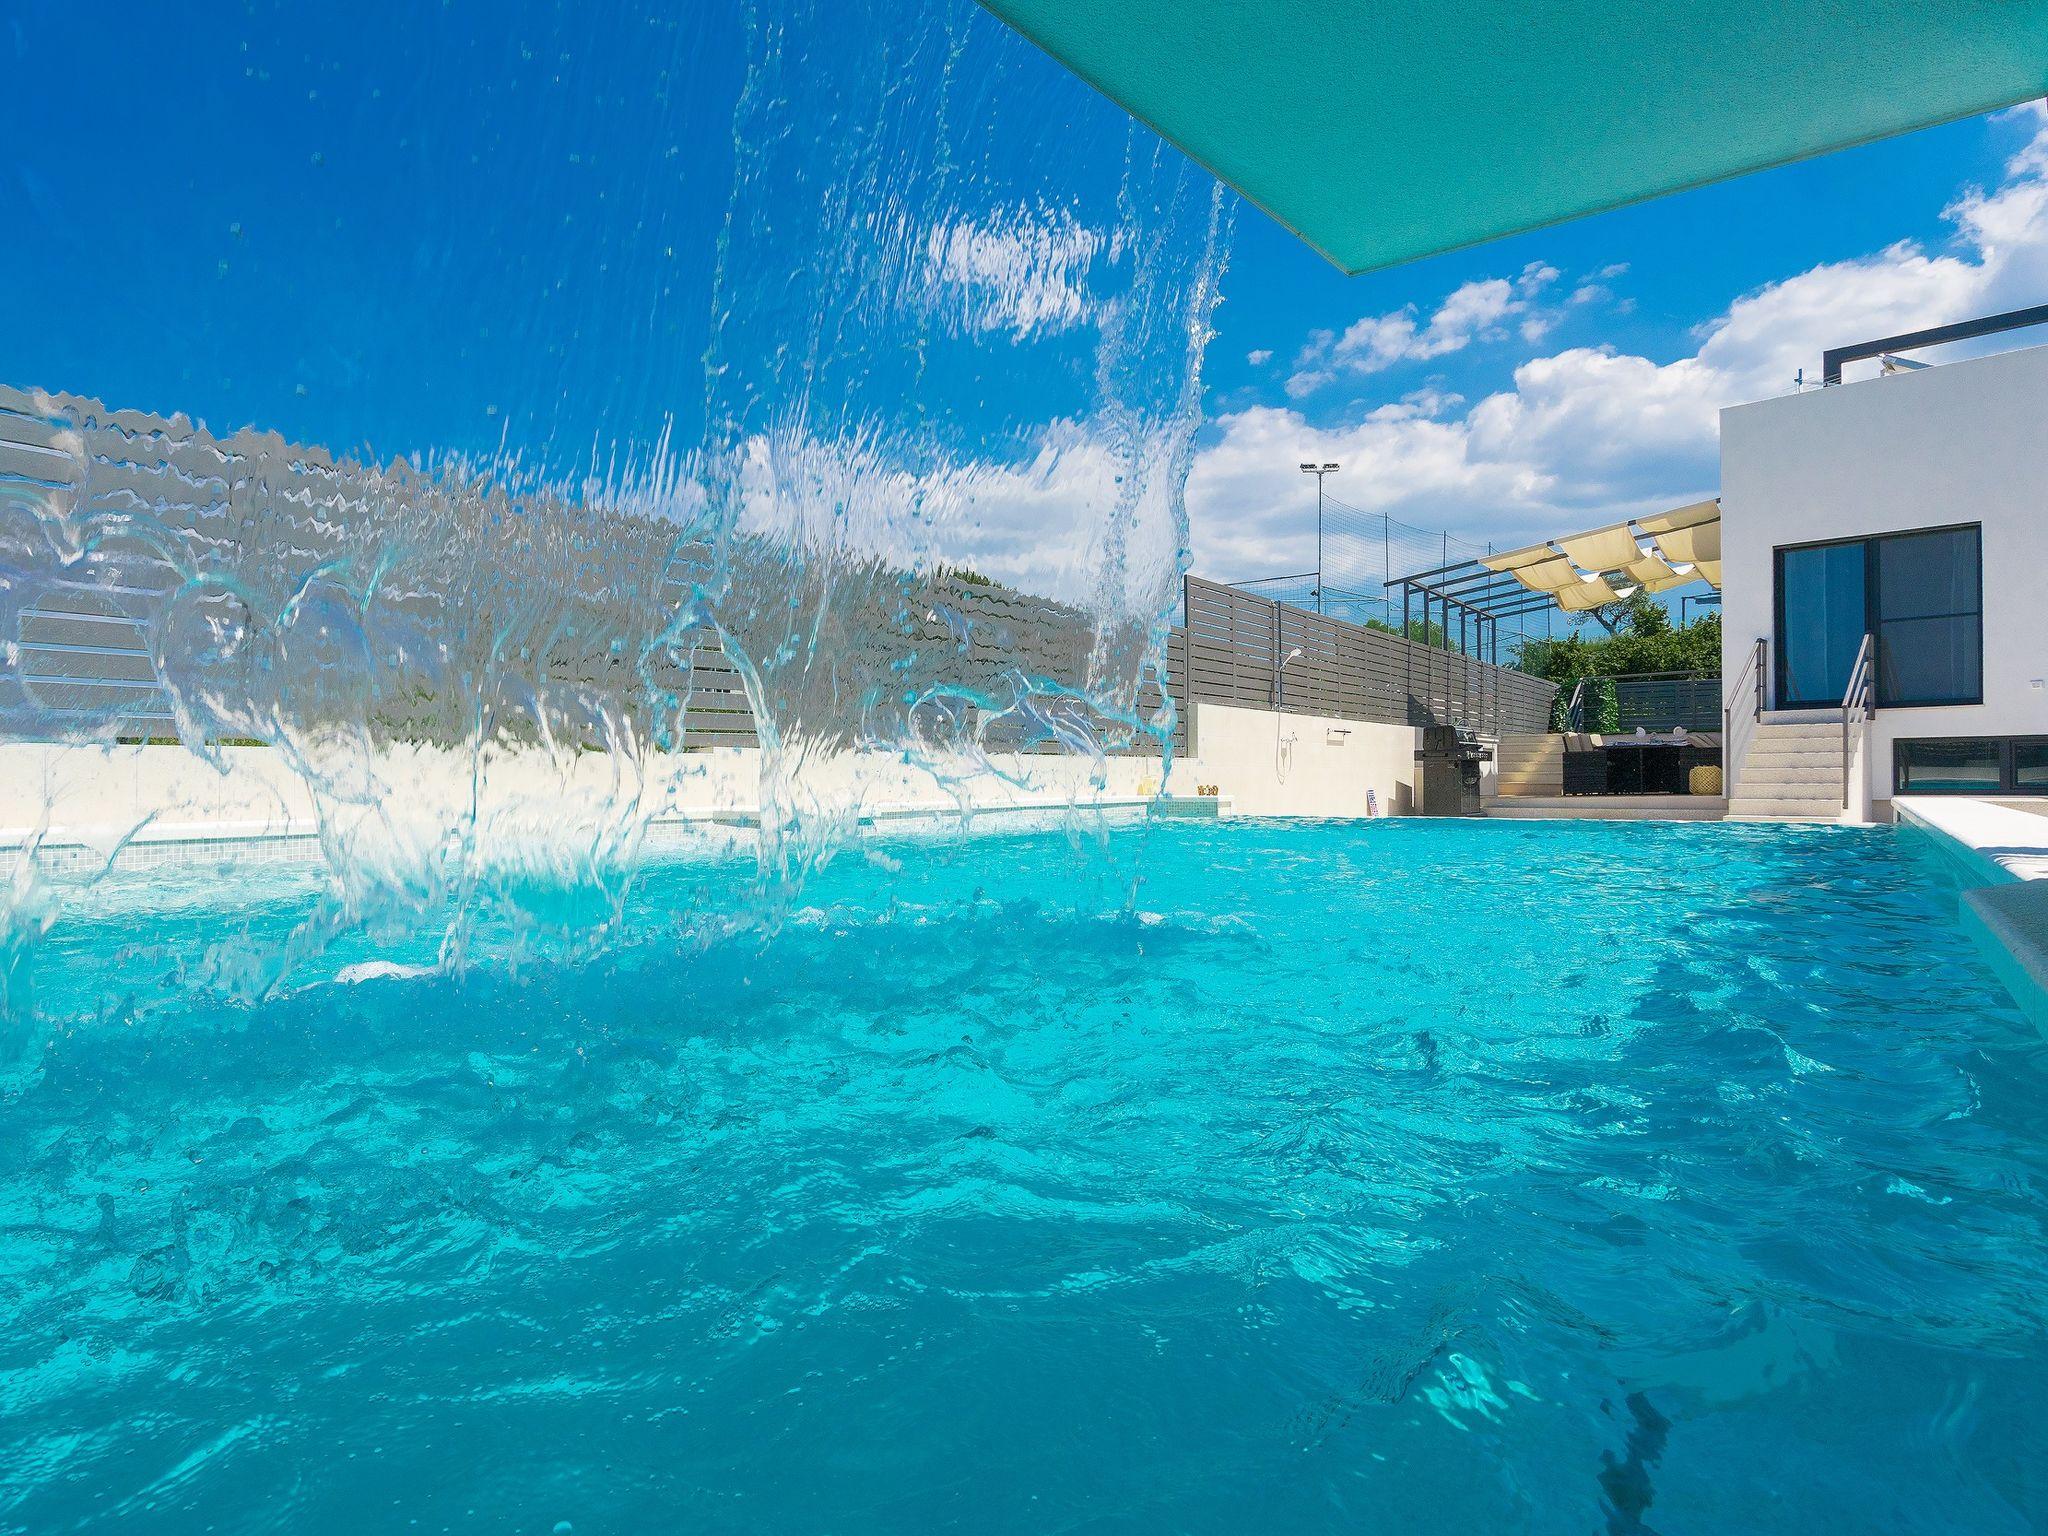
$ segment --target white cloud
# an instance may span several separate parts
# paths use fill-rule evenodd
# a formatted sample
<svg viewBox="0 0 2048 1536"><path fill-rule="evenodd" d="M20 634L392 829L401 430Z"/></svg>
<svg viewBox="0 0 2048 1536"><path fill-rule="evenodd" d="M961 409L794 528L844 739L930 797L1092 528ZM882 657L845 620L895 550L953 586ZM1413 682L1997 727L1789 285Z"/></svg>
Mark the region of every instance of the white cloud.
<svg viewBox="0 0 2048 1536"><path fill-rule="evenodd" d="M1313 419L1296 404L1267 404L1224 414L1207 427L1186 489L1195 571L1227 581L1304 570L1314 565L1313 488L1295 467L1308 458L1344 466L1327 484L1332 497L1411 524L1505 546L1626 512L1651 512L1717 489L1716 416L1721 406L1784 392L1830 345L2033 303L2048 289L2048 117L2033 113L2040 130L1992 188L1961 191L1946 211L1956 237L1945 249L1905 244L1807 270L1743 295L1698 329L1691 352L1666 362L1594 345L1571 347L1522 362L1509 387L1471 401L1437 387L1360 400L1342 421ZM855 479L887 495L845 498L828 474L803 504L854 509L818 529L909 559L943 557L1035 591L1082 598L1095 590L1103 558L1099 525L1118 497L1118 460L1079 423L1055 423L1014 462L940 466L918 481L866 471ZM1385 316L1310 337L1286 384L1291 401L1326 383L1379 377L1355 359L1442 355L1555 312L1539 300L1571 291L1553 269L1540 266L1518 277L1464 285L1422 319L1378 333ZM1006 295L1003 326L1083 323L1078 246L998 245L965 236L956 267L964 285ZM1143 514L1144 553L1131 558L1148 569L1170 561L1171 519L1162 506ZM1334 573L1344 558L1340 523L1332 525L1326 553ZM1584 279L1603 287L1624 274L1612 265ZM920 507L915 527L903 520L902 507Z"/></svg>
<svg viewBox="0 0 2048 1536"><path fill-rule="evenodd" d="M1456 414L1456 397L1413 397L1378 408L1359 423L1317 428L1294 409L1262 406L1224 416L1216 424L1218 438L1198 453L1187 493L1196 571L1216 579L1234 580L1308 570L1314 566L1313 496L1295 465L1309 459L1343 466L1327 482L1329 494L1351 505L1424 527L1469 526L1475 508L1502 509L1525 516L1545 506L1551 486L1535 465L1472 452L1470 425ZM1344 562L1326 549L1328 568L1339 571Z"/></svg>
<svg viewBox="0 0 2048 1536"><path fill-rule="evenodd" d="M1413 306L1357 320L1340 335L1326 331L1313 332L1299 357L1287 387L1290 398L1302 399L1344 375L1370 375L1404 362L1434 359L1462 350L1474 341L1500 339L1509 334L1506 323L1518 316L1525 340L1536 341L1549 329L1549 321L1536 307L1537 299L1560 276L1556 268L1540 262L1530 263L1516 279L1494 278L1467 282L1448 295L1425 323Z"/></svg>
<svg viewBox="0 0 2048 1536"><path fill-rule="evenodd" d="M1305 398L1336 379L1335 373L1324 369L1303 368L1292 374L1286 382L1285 389L1289 397L1295 399Z"/></svg>
<svg viewBox="0 0 2048 1536"><path fill-rule="evenodd" d="M1615 302L1615 295L1612 284L1629 271L1629 264L1624 262L1607 264L1576 280L1565 302L1567 307L1580 308L1596 304ZM1633 300L1621 300L1616 305L1618 311L1625 314L1634 308Z"/></svg>
<svg viewBox="0 0 2048 1536"><path fill-rule="evenodd" d="M1034 431L1014 456L930 453L908 468L892 444L817 438L798 424L745 441L729 493L736 504L738 531L797 552L817 574L879 561L901 570L963 566L1026 591L1088 605L1100 614L1155 614L1177 584L1182 533L1172 499L1187 423L1172 418L1149 424L1142 439L1132 440L1127 421L1054 419Z"/></svg>
<svg viewBox="0 0 2048 1536"><path fill-rule="evenodd" d="M1294 465L1303 458L1334 459L1345 466L1328 487L1347 502L1413 523L1504 543L1555 532L1581 516L1651 510L1713 491L1717 481L1717 417L1720 407L1790 391L1801 368L1811 379L1825 347L2036 303L2048 286L2048 114L2037 104L2011 114L2034 129L1993 189L1966 188L1944 211L1955 235L1945 251L1903 241L1870 255L1824 264L1741 296L1697 331L1695 352L1665 363L1603 347L1576 347L1522 363L1510 387L1463 409L1455 397L1409 395L1346 425L1314 426L1298 410L1264 407L1223 415L1197 458L1188 491L1198 570L1223 580L1300 570L1313 558L1313 525ZM1360 321L1341 336L1312 334L1287 387L1298 401L1342 376L1372 374L1405 359L1439 356L1482 338L1513 315L1524 330L1546 316L1532 302L1558 275L1538 265L1514 283L1499 279L1462 286L1422 325L1409 309ZM1593 274L1572 297L1590 304L1627 268L1615 263Z"/></svg>
<svg viewBox="0 0 2048 1536"><path fill-rule="evenodd" d="M1093 257L1104 245L1103 237L1063 212L1047 216L1018 211L979 222L965 219L931 229L926 241L928 277L934 292L958 294L965 324L975 331L1007 330L1020 339L1037 332L1058 332L1082 323L1091 312L1085 281Z"/></svg>

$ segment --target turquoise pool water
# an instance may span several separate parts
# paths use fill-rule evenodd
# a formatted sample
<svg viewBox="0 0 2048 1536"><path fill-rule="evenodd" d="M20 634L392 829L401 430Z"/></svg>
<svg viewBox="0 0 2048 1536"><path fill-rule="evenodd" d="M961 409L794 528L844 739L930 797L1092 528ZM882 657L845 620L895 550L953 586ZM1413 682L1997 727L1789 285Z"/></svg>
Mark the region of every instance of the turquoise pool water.
<svg viewBox="0 0 2048 1536"><path fill-rule="evenodd" d="M365 967L432 956L399 927L337 947L260 1004L233 991L313 902L312 876L274 868L117 874L77 901L34 956L39 1017L14 1021L0 1106L0 1531L1595 1532L2034 1531L2048 1521L2041 1457L2048 1290L2048 1052L1958 930L1943 869L1904 833L1738 827L1398 823L1204 825L867 841L823 870L779 933L704 939L735 870L680 858L647 873L610 948L578 961L477 936L461 980Z"/></svg>

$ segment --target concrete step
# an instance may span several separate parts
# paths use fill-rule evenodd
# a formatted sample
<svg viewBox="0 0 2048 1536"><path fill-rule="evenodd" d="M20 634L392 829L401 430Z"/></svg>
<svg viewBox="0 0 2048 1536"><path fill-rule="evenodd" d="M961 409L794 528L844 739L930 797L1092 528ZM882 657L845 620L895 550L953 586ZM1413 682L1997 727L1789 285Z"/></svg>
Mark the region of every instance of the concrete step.
<svg viewBox="0 0 2048 1536"><path fill-rule="evenodd" d="M1555 735L1510 734L1501 739L1496 750L1496 781L1500 794L1559 793L1562 787L1563 755L1563 737Z"/></svg>
<svg viewBox="0 0 2048 1536"><path fill-rule="evenodd" d="M1570 807L1544 807L1533 805L1489 805L1486 816L1495 821L1720 821L1723 812L1705 807L1671 807L1662 811L1652 811L1643 807L1623 807L1619 809L1598 809L1589 805Z"/></svg>
<svg viewBox="0 0 2048 1536"><path fill-rule="evenodd" d="M1760 728L1750 736L1750 747L1755 748L1768 745L1834 743L1839 750L1841 735L1839 726L1783 726Z"/></svg>
<svg viewBox="0 0 2048 1536"><path fill-rule="evenodd" d="M1841 755L1838 749L1821 752L1778 750L1747 754L1744 759L1745 765L1752 767L1769 764L1785 768L1801 768L1832 769L1839 778L1841 767Z"/></svg>
<svg viewBox="0 0 2048 1536"><path fill-rule="evenodd" d="M1731 814L1723 818L1724 823L1763 825L1770 824L1835 825L1840 824L1840 817L1778 813Z"/></svg>
<svg viewBox="0 0 2048 1536"><path fill-rule="evenodd" d="M1809 750L1779 747L1747 753L1742 760L1746 764L1776 763L1788 767L1824 767L1832 763L1838 776L1841 768L1842 756L1838 746L1824 750Z"/></svg>
<svg viewBox="0 0 2048 1536"><path fill-rule="evenodd" d="M1734 788L1734 797L1760 797L1780 799L1835 799L1839 805L1841 786L1839 774L1810 778L1791 777L1768 771L1761 773L1751 770L1745 772Z"/></svg>
<svg viewBox="0 0 2048 1536"><path fill-rule="evenodd" d="M1720 797L1680 795L1605 795L1585 796L1511 795L1485 801L1482 809L1489 818L1517 820L1657 820L1720 821L1728 803Z"/></svg>
<svg viewBox="0 0 2048 1536"><path fill-rule="evenodd" d="M1484 814L1490 819L1532 821L1542 820L1609 821L1720 822L1725 814L1717 809L1655 809L1637 808L1607 809L1573 808L1490 807Z"/></svg>
<svg viewBox="0 0 2048 1536"><path fill-rule="evenodd" d="M1741 789L1747 793L1751 786L1796 784L1821 786L1831 793L1838 792L1841 784L1840 762L1836 759L1821 761L1808 756L1786 758L1750 759L1745 765L1740 782Z"/></svg>
<svg viewBox="0 0 2048 1536"><path fill-rule="evenodd" d="M1838 794L1823 800L1809 798L1757 797L1739 795L1729 802L1726 820L1798 821L1835 822L1841 820L1842 810Z"/></svg>
<svg viewBox="0 0 2048 1536"><path fill-rule="evenodd" d="M1838 729L1842 718L1842 710L1838 707L1820 709L1794 710L1765 710L1759 720L1759 724L1766 727L1793 726L1808 726L1831 724Z"/></svg>

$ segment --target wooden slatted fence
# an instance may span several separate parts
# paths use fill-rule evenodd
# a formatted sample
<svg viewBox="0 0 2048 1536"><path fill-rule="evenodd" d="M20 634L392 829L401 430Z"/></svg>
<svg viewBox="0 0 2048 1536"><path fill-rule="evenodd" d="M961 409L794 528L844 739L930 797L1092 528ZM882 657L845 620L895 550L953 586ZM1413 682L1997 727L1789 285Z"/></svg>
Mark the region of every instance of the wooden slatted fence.
<svg viewBox="0 0 2048 1536"><path fill-rule="evenodd" d="M1554 685L1533 676L1371 628L1315 614L1191 576L1185 582L1185 665L1175 676L1177 701L1197 700L1396 725L1455 723L1490 735L1547 730Z"/></svg>
<svg viewBox="0 0 2048 1536"><path fill-rule="evenodd" d="M673 549L674 527L651 518L566 506L546 494L522 498L393 465L362 464L249 430L219 438L184 418L110 410L96 401L0 389L0 564L29 574L0 593L0 740L90 734L144 739L174 734L177 727L151 648L192 571L232 577L212 603L219 634L234 634L248 615L226 591L241 584L262 590L255 607L280 615L309 573L401 549L401 576L380 588L373 646L396 648L409 638L438 657L401 699L347 696L350 678L335 677L338 711L361 711L400 740L456 740L481 678L510 671L575 714L586 705L670 708L646 689L686 702L682 747L757 746L760 734L745 683L713 628L682 636L643 661L640 638L683 605L709 553ZM768 690L778 709L824 737L893 736L906 698L933 696L953 727L982 725L987 749L1041 752L1088 748L1156 755L1160 742L1142 727L1165 703L1160 679L1147 672L1125 720L1103 715L1083 697L1141 669L1143 634L1126 635L1110 653L1085 611L997 585L883 572L838 583L834 629L793 665L778 655ZM760 654L778 652L790 615L783 597L796 575L766 550L735 550L729 580L739 599L718 615ZM242 718L256 681L215 657L201 690L225 693L223 719ZM90 530L90 546L66 559L51 541ZM979 722L966 698L1015 701ZM1178 675L1186 646L1176 637L1167 674Z"/></svg>

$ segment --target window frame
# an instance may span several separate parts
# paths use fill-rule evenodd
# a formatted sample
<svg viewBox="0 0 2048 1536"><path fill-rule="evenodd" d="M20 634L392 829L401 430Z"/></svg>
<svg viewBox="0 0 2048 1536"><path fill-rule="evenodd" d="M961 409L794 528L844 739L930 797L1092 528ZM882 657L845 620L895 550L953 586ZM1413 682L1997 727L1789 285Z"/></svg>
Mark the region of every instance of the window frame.
<svg viewBox="0 0 2048 1536"><path fill-rule="evenodd" d="M1789 698L1787 690L1786 623L1786 587L1784 572L1787 555L1809 551L1860 546L1862 555L1863 603L1863 633L1871 634L1871 593L1872 561L1867 537L1850 537L1810 541L1796 544L1776 546L1773 552L1773 695L1778 709L1810 709L1840 707L1840 697L1822 700Z"/></svg>
<svg viewBox="0 0 2048 1536"><path fill-rule="evenodd" d="M1968 698L1889 698L1881 695L1883 669L1878 655L1872 657L1872 684L1876 705L1879 709L1980 707L1984 699L1984 528L1979 520L1888 531L1884 533L1816 540L1773 546L1773 695L1778 709L1838 708L1842 700L1787 700L1785 693L1785 662L1784 658L1785 608L1784 557L1789 552L1861 545L1863 562L1864 634L1881 643L1881 612L1878 546L1886 540L1946 533L1970 532L1975 535L1977 590L1974 639L1977 661L1977 690ZM1967 618L1965 612L1940 615L1912 615L1912 619Z"/></svg>
<svg viewBox="0 0 2048 1536"><path fill-rule="evenodd" d="M2037 746L2048 747L2048 735L2027 733L2006 738L2003 767L2003 780L2006 792L2019 796L2026 796L2043 792L2038 790L2030 791L2019 786L2017 751L2022 746Z"/></svg>
<svg viewBox="0 0 2048 1536"><path fill-rule="evenodd" d="M2017 749L2022 746L2048 746L2048 735L2023 732L2009 735L1920 736L1895 739L1892 744L1892 778L1893 794L1942 796L1951 795L1966 797L1973 794L1993 793L2005 796L2035 798L2044 795L2044 790L2023 788L2018 783ZM1958 742L1987 742L1997 749L1998 779L1992 790L1967 790L1945 791L1908 788L1902 781L1901 749L1919 746L1940 746Z"/></svg>

